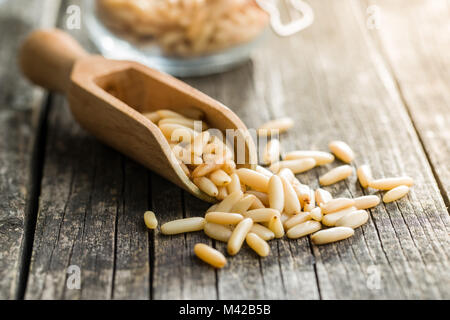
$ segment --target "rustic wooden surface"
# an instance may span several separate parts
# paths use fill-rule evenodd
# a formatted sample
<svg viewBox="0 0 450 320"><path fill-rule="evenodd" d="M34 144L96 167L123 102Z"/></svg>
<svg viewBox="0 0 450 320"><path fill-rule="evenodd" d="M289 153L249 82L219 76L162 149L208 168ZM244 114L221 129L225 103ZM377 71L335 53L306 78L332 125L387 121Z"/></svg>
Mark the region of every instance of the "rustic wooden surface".
<svg viewBox="0 0 450 320"><path fill-rule="evenodd" d="M145 228L141 216L146 209L155 210L161 223L177 218L202 215L207 205L92 138L74 123L64 97L51 94L49 99L22 79L15 65L15 52L20 41L29 30L40 25L65 25L65 10L73 1L57 1L27 1L27 10L23 10L24 0L5 2L0 12L0 27L15 25L12 32L0 32L0 132L4 138L0 142L0 298L53 299L439 299L450 299L449 237L450 151L449 40L450 13L447 0L382 1L311 1L316 14L314 26L289 39L270 38L246 65L221 75L186 80L190 84L228 105L252 128L279 115L291 115L296 121L296 128L281 138L284 149L307 148L325 149L329 140L338 138L350 142L357 154L355 165L370 163L376 176L407 174L414 177L416 184L405 199L370 210L370 220L349 239L335 244L320 247L312 245L308 239L271 241L272 255L262 260L246 247L223 270L215 271L192 256L193 246L201 241L225 250L224 245L210 240L200 233L166 237ZM358 196L366 193L353 178L328 188L336 196ZM66 284L68 267L76 265L82 270L80 290L69 289ZM381 11L380 29L367 28L368 5L377 5ZM305 183L317 187L317 177L328 169L319 168L298 177ZM83 29L70 31L88 50L94 50ZM380 278L379 288L372 282L378 274Z"/></svg>

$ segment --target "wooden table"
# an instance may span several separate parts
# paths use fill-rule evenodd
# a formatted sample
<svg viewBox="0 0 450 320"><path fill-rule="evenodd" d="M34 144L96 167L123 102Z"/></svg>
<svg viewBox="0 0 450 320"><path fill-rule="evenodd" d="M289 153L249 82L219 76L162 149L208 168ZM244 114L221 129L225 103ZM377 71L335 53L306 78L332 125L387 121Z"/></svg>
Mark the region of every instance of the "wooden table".
<svg viewBox="0 0 450 320"><path fill-rule="evenodd" d="M315 24L301 34L283 39L272 36L254 55L252 61L237 69L220 75L186 80L192 85L228 105L252 128L274 117L289 116L295 119L296 127L281 139L284 149L309 148L326 149L328 141L336 139L347 141L357 153L355 165L369 162L376 177L406 175L414 177L416 184L405 199L370 210L370 220L348 240L325 246L313 246L309 239L271 241L271 256L261 259L246 247L222 270L216 271L193 257L193 246L198 242L213 243L200 232L170 237L147 231L143 222L143 212L151 208L157 213L161 223L177 218L202 215L208 206L162 178L100 143L83 131L72 119L65 99L32 86L22 78L16 64L16 50L26 34L35 27L65 26L67 5L79 1L22 0L3 2L0 9L0 208L0 298L51 299L450 299L449 239L450 149L450 3L444 0L310 1L316 14ZM336 196L358 196L366 193L353 178L328 188ZM305 183L318 187L317 177L328 169L319 168L298 177ZM78 266L81 272L81 289L66 285L74 269L68 266ZM70 32L92 51L85 29ZM381 9L380 29L373 28L372 8ZM215 243L221 251L225 245Z"/></svg>

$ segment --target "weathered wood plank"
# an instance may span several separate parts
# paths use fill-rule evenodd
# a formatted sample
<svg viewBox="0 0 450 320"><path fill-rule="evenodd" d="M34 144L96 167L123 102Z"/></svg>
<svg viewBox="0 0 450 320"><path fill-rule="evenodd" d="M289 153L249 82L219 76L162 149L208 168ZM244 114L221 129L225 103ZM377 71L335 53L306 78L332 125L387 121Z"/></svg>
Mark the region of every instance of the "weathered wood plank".
<svg viewBox="0 0 450 320"><path fill-rule="evenodd" d="M48 121L48 132L38 217L29 278L26 294L26 299L149 299L150 293L149 237L142 218L149 205L149 187L148 174L145 169L112 150L102 145L79 127L72 118L65 99L58 97L52 105ZM69 266L78 266L81 272L81 289L74 289L67 286ZM73 32L74 36L83 43L85 47L89 47L86 35L83 30ZM62 15L60 25L64 25L65 17ZM79 1L64 2L65 6Z"/></svg>
<svg viewBox="0 0 450 320"><path fill-rule="evenodd" d="M212 241L201 232L190 233L170 236L166 236L156 231L154 238L154 252L152 298L157 300L170 299L217 299L215 270L195 257L193 253L193 248L196 243L201 242L211 245ZM151 191L152 197L152 208L155 212L161 225L166 222L187 217L203 216L208 206L200 200L192 197L165 179L153 174Z"/></svg>
<svg viewBox="0 0 450 320"><path fill-rule="evenodd" d="M18 296L21 267L25 269L23 253L26 246L25 239L27 213L32 211L30 205L31 199L35 196L31 187L32 181L32 151L37 125L37 120L41 111L41 107L45 100L42 90L33 89L21 76L16 60L16 53L21 41L32 28L44 25L48 26L53 24L58 11L59 1L26 1L28 10L23 10L25 1L8 1L0 5L0 49L0 136L0 200L0 299L12 299ZM38 8L46 8L46 18L35 14Z"/></svg>
<svg viewBox="0 0 450 320"><path fill-rule="evenodd" d="M450 95L449 91L450 79L450 61L448 54L450 47L450 37L448 31L450 27L450 13L448 1L419 1L371 1L367 3L378 6L380 13L380 30L375 30L369 34L377 39L392 71L402 99L410 114L423 146L429 158L437 180L447 206L449 208L450 188Z"/></svg>

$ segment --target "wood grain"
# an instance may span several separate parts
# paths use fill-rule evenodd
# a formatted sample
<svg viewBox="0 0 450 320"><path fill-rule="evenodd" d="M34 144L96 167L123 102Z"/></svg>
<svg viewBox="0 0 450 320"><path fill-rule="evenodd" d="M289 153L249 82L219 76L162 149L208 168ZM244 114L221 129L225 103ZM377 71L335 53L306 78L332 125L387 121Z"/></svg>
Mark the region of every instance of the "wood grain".
<svg viewBox="0 0 450 320"><path fill-rule="evenodd" d="M439 185L447 207L449 207L450 189L450 95L449 91L450 79L450 62L448 55L450 48L450 39L448 33L450 25L449 1L373 1L368 3L379 7L381 15L380 29L369 32L369 36L376 39L391 71L400 96L410 115L423 147L431 163L434 175Z"/></svg>
<svg viewBox="0 0 450 320"><path fill-rule="evenodd" d="M0 299L12 299L20 295L20 282L26 274L20 272L25 268L23 261L23 256L27 246L25 235L27 231L28 215L32 215L31 200L35 197L33 188L32 155L33 145L41 107L45 102L45 96L41 90L33 89L21 76L16 63L16 51L21 40L34 27L52 24L58 12L59 1L27 1L28 10L23 10L23 1L9 1L0 5L0 48L0 122L0 196ZM46 8L46 21L42 21L43 16L34 14L38 8Z"/></svg>

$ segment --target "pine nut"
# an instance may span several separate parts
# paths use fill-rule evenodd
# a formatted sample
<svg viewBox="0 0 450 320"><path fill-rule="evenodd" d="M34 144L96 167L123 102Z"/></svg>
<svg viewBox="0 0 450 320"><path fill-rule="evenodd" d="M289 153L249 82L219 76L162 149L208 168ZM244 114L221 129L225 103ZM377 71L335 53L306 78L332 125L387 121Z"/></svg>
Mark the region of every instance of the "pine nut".
<svg viewBox="0 0 450 320"><path fill-rule="evenodd" d="M231 237L232 231L229 227L223 225L207 222L204 227L204 231L207 236L213 239L224 242L228 242L229 238Z"/></svg>
<svg viewBox="0 0 450 320"><path fill-rule="evenodd" d="M188 168L181 160L177 159L180 166L184 173L185 173L187 177L190 177L190 172Z"/></svg>
<svg viewBox="0 0 450 320"><path fill-rule="evenodd" d="M253 225L253 220L249 218L246 218L239 223L233 231L231 236L229 240L228 241L227 250L230 255L236 255L239 251L240 250L245 239L248 233Z"/></svg>
<svg viewBox="0 0 450 320"><path fill-rule="evenodd" d="M408 187L412 186L414 182L412 178L405 176L404 177L388 178L379 179L370 181L369 186L370 187L374 189L383 190L390 190L399 186L403 185Z"/></svg>
<svg viewBox="0 0 450 320"><path fill-rule="evenodd" d="M298 224L300 224L311 219L312 218L310 213L308 212L302 212L293 216L284 223L284 227L287 229L289 229Z"/></svg>
<svg viewBox="0 0 450 320"><path fill-rule="evenodd" d="M299 183L293 183L292 186L300 202L301 207L303 207L303 208L311 202L311 189L306 185Z"/></svg>
<svg viewBox="0 0 450 320"><path fill-rule="evenodd" d="M157 110L156 112L161 119L168 118L185 118L184 115L181 114L171 110L165 109L159 109L161 110Z"/></svg>
<svg viewBox="0 0 450 320"><path fill-rule="evenodd" d="M285 118L281 118L267 122L258 129L258 135L261 136L267 136L271 134L271 131L276 130L280 133L282 133L290 129L294 125L294 121L290 118L286 117Z"/></svg>
<svg viewBox="0 0 450 320"><path fill-rule="evenodd" d="M268 184L269 178L266 176L262 174L252 170L244 168L241 168L236 171L240 179L241 183L251 187L253 189L257 191L266 192L268 191Z"/></svg>
<svg viewBox="0 0 450 320"><path fill-rule="evenodd" d="M355 205L355 201L354 199L344 198L336 198L331 200L324 204L320 205L323 214L328 214L345 208L350 207Z"/></svg>
<svg viewBox="0 0 450 320"><path fill-rule="evenodd" d="M229 159L225 161L225 162L222 166L222 168L227 174L232 175L236 169L236 163L232 160Z"/></svg>
<svg viewBox="0 0 450 320"><path fill-rule="evenodd" d="M357 210L359 211L354 211L347 214L340 218L335 224L338 227L349 227L354 229L366 223L368 220L369 215L368 215L367 211L363 210Z"/></svg>
<svg viewBox="0 0 450 320"><path fill-rule="evenodd" d="M211 206L209 208L206 212L206 213L211 212L217 211L216 209L218 205L218 203L217 203L215 204L214 204Z"/></svg>
<svg viewBox="0 0 450 320"><path fill-rule="evenodd" d="M325 244L334 242L346 239L354 235L354 229L347 227L333 227L335 228L324 229L326 230L321 230L313 234L311 237L312 242L317 245Z"/></svg>
<svg viewBox="0 0 450 320"><path fill-rule="evenodd" d="M235 225L237 224L245 218L241 215L236 213L215 212L210 212L205 215L205 218L207 222L209 222L224 225Z"/></svg>
<svg viewBox="0 0 450 320"><path fill-rule="evenodd" d="M287 178L285 179L291 183L294 183L296 179L295 175L294 174L290 168L283 168L276 174L280 177L282 177Z"/></svg>
<svg viewBox="0 0 450 320"><path fill-rule="evenodd" d="M220 164L210 163L205 163L198 165L193 171L191 176L195 178L205 176L210 173L216 170L222 166Z"/></svg>
<svg viewBox="0 0 450 320"><path fill-rule="evenodd" d="M218 189L216 185L209 179L205 177L200 177L198 178L194 178L193 181L196 186L202 191L209 195L209 196L216 197L218 194Z"/></svg>
<svg viewBox="0 0 450 320"><path fill-rule="evenodd" d="M267 144L263 155L263 162L266 164L270 164L274 162L279 161L280 155L280 143L278 139L277 139L272 138Z"/></svg>
<svg viewBox="0 0 450 320"><path fill-rule="evenodd" d="M352 167L348 165L344 165L335 168L326 173L319 178L319 181L321 185L326 186L330 185L347 178L348 177L352 174Z"/></svg>
<svg viewBox="0 0 450 320"><path fill-rule="evenodd" d="M316 165L316 161L312 158L306 158L302 159L290 160L281 161L274 163L270 166L270 170L273 172L280 172L278 171L284 168L288 168L291 169L294 174L299 174L307 171L315 167Z"/></svg>
<svg viewBox="0 0 450 320"><path fill-rule="evenodd" d="M217 186L225 186L231 182L231 179L229 175L224 171L220 169L219 169L210 174L209 179Z"/></svg>
<svg viewBox="0 0 450 320"><path fill-rule="evenodd" d="M246 218L250 218L255 222L267 222L274 216L280 216L280 212L276 210L268 208L264 208L262 209L256 209L248 211L244 214Z"/></svg>
<svg viewBox="0 0 450 320"><path fill-rule="evenodd" d="M196 121L200 124L201 124L201 130L207 130L208 128L206 124L204 122L192 119L179 117L177 118L165 118L159 121L157 125L170 124L178 124L187 127L191 129L194 129L194 125Z"/></svg>
<svg viewBox="0 0 450 320"><path fill-rule="evenodd" d="M193 141L188 150L192 153L200 157L202 156L204 147L207 145L210 138L210 135L208 131L205 131L195 137Z"/></svg>
<svg viewBox="0 0 450 320"><path fill-rule="evenodd" d="M346 163L350 163L354 158L354 153L353 151L345 142L341 141L333 141L329 143L329 148L331 151L337 158Z"/></svg>
<svg viewBox="0 0 450 320"><path fill-rule="evenodd" d="M245 194L238 202L234 204L230 211L230 212L242 214L245 214L249 209L255 200L256 197L253 195Z"/></svg>
<svg viewBox="0 0 450 320"><path fill-rule="evenodd" d="M217 194L216 199L220 201L225 199L228 195L228 191L227 191L226 187L218 187L218 196Z"/></svg>
<svg viewBox="0 0 450 320"><path fill-rule="evenodd" d="M193 129L177 124L163 124L158 127L169 142L191 142L197 135L197 134Z"/></svg>
<svg viewBox="0 0 450 320"><path fill-rule="evenodd" d="M265 257L269 255L270 249L270 248L267 242L258 236L257 234L251 232L249 233L248 233L246 237L246 241L250 248L252 248L256 253L262 257Z"/></svg>
<svg viewBox="0 0 450 320"><path fill-rule="evenodd" d="M274 174L269 170L261 166L257 165L256 168L256 170L257 172L262 174L268 177L269 178Z"/></svg>
<svg viewBox="0 0 450 320"><path fill-rule="evenodd" d="M299 224L296 225L291 228L287 231L287 237L292 239L296 239L307 235L315 232L321 229L322 226L320 222L314 221L306 221L306 222Z"/></svg>
<svg viewBox="0 0 450 320"><path fill-rule="evenodd" d="M399 199L403 197L408 193L410 188L407 186L402 185L388 191L383 197L383 202L387 203L392 202Z"/></svg>
<svg viewBox="0 0 450 320"><path fill-rule="evenodd" d="M270 220L268 224L268 228L272 231L274 232L276 238L281 238L284 236L285 232L279 215L274 215Z"/></svg>
<svg viewBox="0 0 450 320"><path fill-rule="evenodd" d="M356 211L357 210L356 207L349 207L326 215L322 218L321 222L323 225L331 227L331 226L335 226L336 222L341 218L352 212Z"/></svg>
<svg viewBox="0 0 450 320"><path fill-rule="evenodd" d="M249 209L253 210L258 209L264 209L265 207L261 201L262 200L260 200L256 197L255 196L254 201L251 205Z"/></svg>
<svg viewBox="0 0 450 320"><path fill-rule="evenodd" d="M172 149L173 152L176 158L186 164L192 164L199 165L203 163L203 162L202 158L192 154L191 152L184 148L179 145L175 145Z"/></svg>
<svg viewBox="0 0 450 320"><path fill-rule="evenodd" d="M327 203L329 201L333 199L333 198L330 192L321 188L318 188L315 192L315 198L318 205Z"/></svg>
<svg viewBox="0 0 450 320"><path fill-rule="evenodd" d="M144 116L151 121L156 124L157 123L159 122L161 118L158 114L157 112L150 112L148 113L143 113L143 117Z"/></svg>
<svg viewBox="0 0 450 320"><path fill-rule="evenodd" d="M284 155L284 160L292 160L297 159L312 158L316 161L316 165L324 165L330 163L334 161L334 157L331 153L319 151L299 150L301 151L293 151L288 153Z"/></svg>
<svg viewBox="0 0 450 320"><path fill-rule="evenodd" d="M312 209L310 213L312 219L316 221L321 221L323 217L322 211L320 207L315 207L317 208Z"/></svg>
<svg viewBox="0 0 450 320"><path fill-rule="evenodd" d="M280 212L282 212L284 208L284 197L283 184L279 176L274 175L270 178L269 182L269 186L268 197L270 208L276 209Z"/></svg>
<svg viewBox="0 0 450 320"><path fill-rule="evenodd" d="M256 196L263 204L266 208L267 207L269 206L269 200L268 195L267 193L251 190L249 190L245 193L250 194Z"/></svg>
<svg viewBox="0 0 450 320"><path fill-rule="evenodd" d="M363 188L367 188L369 185L370 181L374 180L373 179L370 167L367 165L362 165L357 169L357 173L358 179L360 183Z"/></svg>
<svg viewBox="0 0 450 320"><path fill-rule="evenodd" d="M275 238L275 234L269 229L265 227L260 224L256 223L254 223L250 231L251 232L256 234L261 238L266 241L267 241L271 240Z"/></svg>
<svg viewBox="0 0 450 320"><path fill-rule="evenodd" d="M280 179L282 180L284 195L284 211L289 214L295 214L300 213L301 209L299 200L296 193L293 188L291 184L288 182L286 178L282 177Z"/></svg>
<svg viewBox="0 0 450 320"><path fill-rule="evenodd" d="M315 198L315 193L311 188L310 191L310 198L309 202L305 202L304 208L303 209L305 212L309 212L314 209L316 205Z"/></svg>
<svg viewBox="0 0 450 320"><path fill-rule="evenodd" d="M146 211L144 215L144 221L147 227L147 228L152 229L156 229L158 222L154 213L155 212L150 211Z"/></svg>
<svg viewBox="0 0 450 320"><path fill-rule="evenodd" d="M288 214L284 212L282 212L280 217L283 227L285 223L285 222L294 216L289 214Z"/></svg>
<svg viewBox="0 0 450 320"><path fill-rule="evenodd" d="M207 263L216 268L223 268L226 264L227 262L225 257L222 253L215 249L209 246L204 244L199 243L194 246L194 252L197 257Z"/></svg>
<svg viewBox="0 0 450 320"><path fill-rule="evenodd" d="M374 195L370 195L366 196L362 196L354 199L355 203L355 207L360 210L362 209L366 209L375 207L376 206L380 203L380 199L378 196Z"/></svg>
<svg viewBox="0 0 450 320"><path fill-rule="evenodd" d="M230 183L226 186L229 194L233 193L234 192L239 191L241 190L241 186L239 177L236 173L232 173L230 177L231 179Z"/></svg>
<svg viewBox="0 0 450 320"><path fill-rule="evenodd" d="M198 231L203 230L204 226L206 222L203 217L192 217L194 218L189 218L174 220L166 223L161 226L161 232L166 235L172 235L181 233Z"/></svg>
<svg viewBox="0 0 450 320"><path fill-rule="evenodd" d="M241 190L238 190L228 195L224 200L219 203L216 209L217 212L230 212L232 207L243 197L243 194Z"/></svg>

